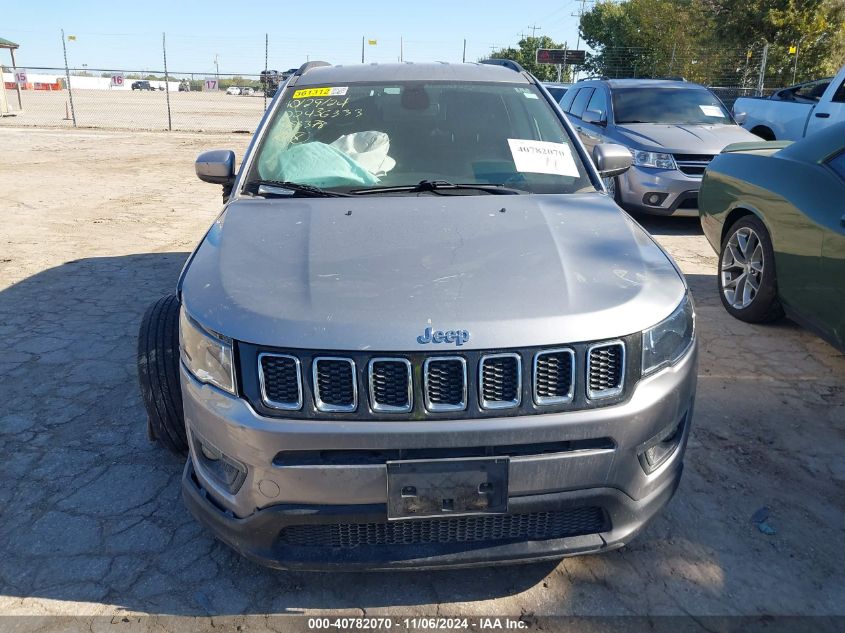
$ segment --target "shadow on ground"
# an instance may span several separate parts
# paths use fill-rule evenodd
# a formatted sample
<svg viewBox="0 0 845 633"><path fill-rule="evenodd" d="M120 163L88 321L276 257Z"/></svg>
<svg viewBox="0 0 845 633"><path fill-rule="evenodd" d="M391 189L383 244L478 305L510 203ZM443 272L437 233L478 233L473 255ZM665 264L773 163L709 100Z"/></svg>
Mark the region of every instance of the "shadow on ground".
<svg viewBox="0 0 845 633"><path fill-rule="evenodd" d="M0 357L0 445L6 458L0 463L2 518L0 525L0 594L40 597L63 601L107 602L132 610L177 614L221 614L284 611L295 604L297 609L346 608L428 604L441 601L478 601L519 593L539 583L556 565L552 563L473 571L361 574L315 574L269 571L243 559L205 533L182 506L179 484L183 462L147 440L144 413L137 386L135 351L137 329L146 306L172 289L188 253L162 253L76 260L24 280L0 293L0 333L4 338L4 352Z"/></svg>
<svg viewBox="0 0 845 633"><path fill-rule="evenodd" d="M651 234L655 236L697 236L702 235L702 230L699 217L686 217L658 216L643 214L631 214L634 219L639 223Z"/></svg>
<svg viewBox="0 0 845 633"><path fill-rule="evenodd" d="M28 597L60 603L45 608L64 613L87 613L100 605L159 614L225 615L345 610L353 614L388 608L414 613L548 614L835 613L841 609L841 518L842 446L843 378L821 362L843 365L811 337L787 325L770 330L742 325L723 314L710 275L690 275L699 313L703 371L684 480L674 501L633 544L617 552L552 563L470 570L362 574L277 572L258 567L211 538L188 514L180 500L181 461L146 439L144 413L136 385L135 350L137 329L146 305L173 288L187 253L160 253L78 260L47 270L0 292L0 449L5 458L0 461L0 599ZM748 519L761 506L769 507L778 535L763 535ZM744 367L740 377L725 367ZM788 380L793 368L801 380Z"/></svg>

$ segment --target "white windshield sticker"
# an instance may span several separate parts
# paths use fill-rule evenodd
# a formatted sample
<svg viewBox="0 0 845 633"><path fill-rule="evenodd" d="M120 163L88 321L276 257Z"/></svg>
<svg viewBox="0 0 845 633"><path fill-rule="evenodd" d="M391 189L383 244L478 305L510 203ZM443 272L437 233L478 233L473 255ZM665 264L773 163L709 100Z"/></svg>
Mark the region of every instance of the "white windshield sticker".
<svg viewBox="0 0 845 633"><path fill-rule="evenodd" d="M574 177L579 177L578 168L573 158L570 147L566 144L522 139L508 139L508 141L515 165L517 171L522 172L552 174Z"/></svg>
<svg viewBox="0 0 845 633"><path fill-rule="evenodd" d="M699 107L705 116L716 117L723 117L723 113L720 107L712 105L699 105Z"/></svg>

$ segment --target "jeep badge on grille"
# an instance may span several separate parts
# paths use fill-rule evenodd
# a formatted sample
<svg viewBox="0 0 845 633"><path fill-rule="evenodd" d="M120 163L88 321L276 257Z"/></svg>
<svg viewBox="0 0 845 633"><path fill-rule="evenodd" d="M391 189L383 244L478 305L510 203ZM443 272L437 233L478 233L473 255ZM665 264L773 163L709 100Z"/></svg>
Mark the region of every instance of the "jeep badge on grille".
<svg viewBox="0 0 845 633"><path fill-rule="evenodd" d="M416 339L419 344L426 344L431 343L435 344L446 343L455 343L458 347L469 341L470 335L467 330L432 331L432 327L428 326L425 330L423 334Z"/></svg>

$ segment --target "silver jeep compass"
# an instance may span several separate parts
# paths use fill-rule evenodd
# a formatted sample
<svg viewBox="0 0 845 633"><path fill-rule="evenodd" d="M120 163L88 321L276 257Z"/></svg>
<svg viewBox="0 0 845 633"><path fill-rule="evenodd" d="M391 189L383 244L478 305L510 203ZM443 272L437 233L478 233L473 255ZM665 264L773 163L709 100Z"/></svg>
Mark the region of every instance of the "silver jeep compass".
<svg viewBox="0 0 845 633"><path fill-rule="evenodd" d="M693 303L683 278L669 256L609 197L602 183L632 165L629 149L602 143L589 155L547 90L515 64L416 64L335 66L313 61L300 68L277 92L237 172L233 152L217 150L200 155L195 166L200 179L223 185L226 205L184 267L176 292L149 307L139 333L139 374L152 436L177 453L189 453L182 484L185 504L216 536L250 558L272 567L318 569L429 567L546 559L622 547L668 502L678 484L693 411L697 357Z"/></svg>

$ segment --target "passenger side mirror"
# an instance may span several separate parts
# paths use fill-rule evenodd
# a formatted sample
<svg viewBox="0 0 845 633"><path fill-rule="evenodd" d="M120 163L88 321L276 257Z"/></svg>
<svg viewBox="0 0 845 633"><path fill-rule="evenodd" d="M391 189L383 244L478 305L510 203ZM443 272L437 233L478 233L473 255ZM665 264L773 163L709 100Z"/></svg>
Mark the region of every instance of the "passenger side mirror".
<svg viewBox="0 0 845 633"><path fill-rule="evenodd" d="M593 160L602 178L610 178L621 174L628 170L632 164L632 156L627 147L617 144L603 143L595 146L593 150Z"/></svg>
<svg viewBox="0 0 845 633"><path fill-rule="evenodd" d="M592 110L586 110L582 116L582 121L585 123L606 127L607 123L606 117L604 113Z"/></svg>
<svg viewBox="0 0 845 633"><path fill-rule="evenodd" d="M737 124L741 125L746 121L747 117L747 113L743 112L739 112L734 114L734 120L735 120Z"/></svg>
<svg viewBox="0 0 845 633"><path fill-rule="evenodd" d="M229 150L213 150L200 154L195 161L195 171L200 180L215 184L220 184L226 186L230 186L234 183L235 177L235 155L233 151Z"/></svg>

